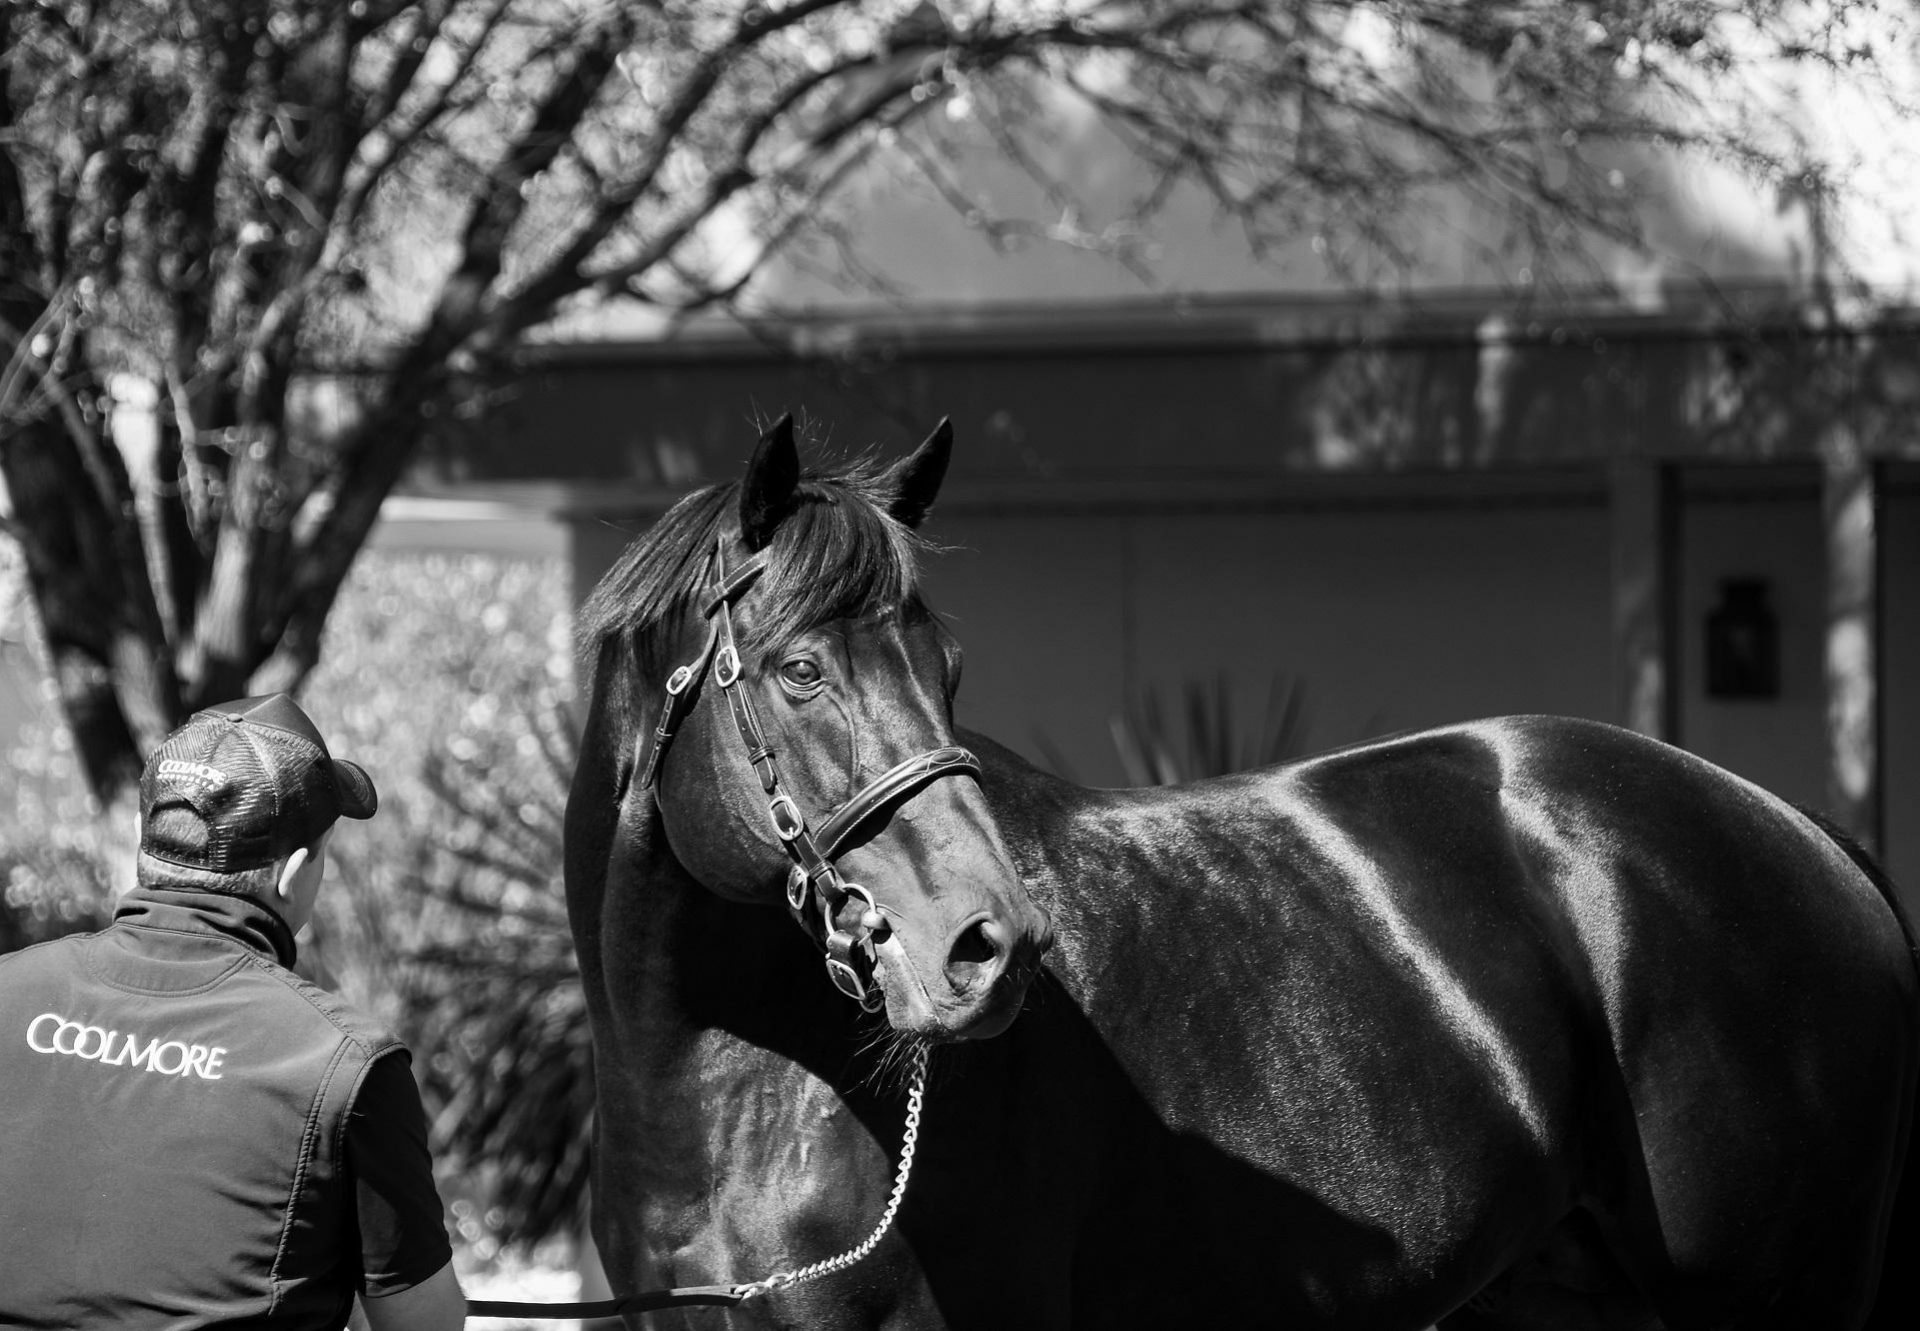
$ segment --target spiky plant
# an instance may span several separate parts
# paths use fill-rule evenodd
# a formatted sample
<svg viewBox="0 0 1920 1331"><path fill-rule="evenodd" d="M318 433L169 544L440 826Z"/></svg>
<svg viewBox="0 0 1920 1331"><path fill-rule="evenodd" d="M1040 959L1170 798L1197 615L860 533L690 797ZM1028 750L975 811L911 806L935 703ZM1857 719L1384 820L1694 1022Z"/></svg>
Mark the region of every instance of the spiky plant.
<svg viewBox="0 0 1920 1331"><path fill-rule="evenodd" d="M456 1204L458 1229L483 1258L499 1246L529 1246L579 1233L593 1092L584 1008L566 920L561 879L561 825L578 743L569 705L571 648L564 565L494 556L396 554L368 562L334 618L339 633L310 692L310 705L337 752L367 764L382 788L381 812L335 839L339 869L302 958L323 981L386 1017L408 1042L428 1112L443 1194Z"/></svg>
<svg viewBox="0 0 1920 1331"><path fill-rule="evenodd" d="M1245 771L1302 756L1309 752L1306 684L1296 677L1280 673L1273 678L1259 725L1247 725L1235 714L1234 691L1227 675L1221 672L1211 682L1191 681L1177 688L1164 689L1151 685L1128 696L1109 720L1109 734L1127 786L1169 785ZM1042 730L1032 736L1046 766L1068 780L1079 780L1073 765Z"/></svg>
<svg viewBox="0 0 1920 1331"><path fill-rule="evenodd" d="M1276 675L1270 685L1264 712L1258 726L1244 724L1234 711L1232 685L1223 672L1209 682L1190 681L1178 690L1178 702L1164 702L1160 690L1150 686L1131 697L1109 721L1113 743L1130 786L1168 785L1262 767L1305 754L1308 729L1305 682L1293 676Z"/></svg>
<svg viewBox="0 0 1920 1331"><path fill-rule="evenodd" d="M567 923L560 871L565 794L577 754L576 731L564 708L554 706L532 720L541 762L525 786L506 785L483 752L438 750L426 763L422 778L447 812L444 829L415 876L418 893L443 909L449 927L412 954L419 973L412 1022L431 1051L425 1076L440 1107L433 1130L446 1166L485 1186L491 1230L505 1242L530 1242L577 1227L583 1213L594 1088L584 999Z"/></svg>

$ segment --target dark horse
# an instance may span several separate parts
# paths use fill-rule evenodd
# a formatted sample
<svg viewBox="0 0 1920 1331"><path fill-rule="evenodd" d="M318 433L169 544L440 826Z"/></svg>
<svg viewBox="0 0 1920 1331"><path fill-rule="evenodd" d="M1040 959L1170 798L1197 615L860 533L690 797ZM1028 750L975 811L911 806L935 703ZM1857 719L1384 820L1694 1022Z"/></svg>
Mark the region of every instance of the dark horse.
<svg viewBox="0 0 1920 1331"><path fill-rule="evenodd" d="M863 1262L735 1307L664 1313L671 1324L850 1327L1853 1327L1868 1316L1913 1114L1920 1007L1913 941L1884 879L1863 855L1781 800L1680 750L1592 721L1516 716L1382 740L1255 773L1160 790L1085 790L951 724L961 653L915 592L915 534L947 467L946 425L902 463L804 475L786 420L763 436L743 481L692 494L632 545L583 614L595 666L588 730L567 813L567 889L597 1058L594 1227L615 1291L756 1278L846 1250L882 1213L902 1139L899 1057L934 1045L925 1124L900 1220Z"/></svg>

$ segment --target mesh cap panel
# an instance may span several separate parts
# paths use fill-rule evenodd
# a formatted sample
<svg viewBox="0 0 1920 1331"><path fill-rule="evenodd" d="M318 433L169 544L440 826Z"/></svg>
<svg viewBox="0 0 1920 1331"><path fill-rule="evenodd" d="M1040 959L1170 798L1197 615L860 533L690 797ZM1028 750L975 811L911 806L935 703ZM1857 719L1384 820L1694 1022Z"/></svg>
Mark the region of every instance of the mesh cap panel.
<svg viewBox="0 0 1920 1331"><path fill-rule="evenodd" d="M285 694L227 704L199 713L160 745L148 762L141 781L142 850L162 860L190 868L228 874L269 865L318 838L339 816L370 817L377 805L377 792L364 769L332 758L309 720Z"/></svg>

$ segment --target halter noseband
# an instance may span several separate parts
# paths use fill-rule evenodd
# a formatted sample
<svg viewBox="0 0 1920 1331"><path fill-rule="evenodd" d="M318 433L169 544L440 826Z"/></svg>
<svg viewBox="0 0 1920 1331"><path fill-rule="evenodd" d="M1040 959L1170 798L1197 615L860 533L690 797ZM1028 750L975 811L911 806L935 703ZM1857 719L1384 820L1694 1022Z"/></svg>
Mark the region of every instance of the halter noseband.
<svg viewBox="0 0 1920 1331"><path fill-rule="evenodd" d="M820 918L829 976L835 987L872 1013L883 1005L883 996L870 989L853 962L857 953L872 969L876 934L885 935L886 911L865 887L842 878L832 859L850 834L883 807L950 773L981 771L977 758L965 748L946 745L902 761L854 794L825 820L816 836L795 802L781 789L774 750L768 746L747 691L739 686L743 674L732 626L731 607L765 572L764 559L752 559L730 574L726 573L723 535L712 556L714 587L701 612L712 623L696 660L676 668L669 677L659 720L647 741L640 768L639 787L654 788L665 751L692 704L697 685L710 672L725 697L749 761L760 780L775 833L792 861L785 893L790 907L804 922L809 886Z"/></svg>

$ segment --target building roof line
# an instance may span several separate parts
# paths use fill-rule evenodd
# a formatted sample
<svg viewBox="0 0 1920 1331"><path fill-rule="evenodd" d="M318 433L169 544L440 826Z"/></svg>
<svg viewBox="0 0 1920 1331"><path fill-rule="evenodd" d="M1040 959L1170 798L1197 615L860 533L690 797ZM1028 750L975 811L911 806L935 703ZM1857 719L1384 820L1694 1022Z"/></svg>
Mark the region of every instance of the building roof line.
<svg viewBox="0 0 1920 1331"><path fill-rule="evenodd" d="M1426 349L1487 344L1589 344L1607 338L1666 341L1878 335L1909 336L1920 332L1920 308L1898 301L1852 303L1829 327L1806 294L1780 282L1675 290L1658 308L1636 307L1592 293L1578 299L1529 298L1508 293L1466 292L1404 300L1350 295L1161 298L1076 304L928 305L771 314L744 321L711 319L662 336L536 339L518 352L522 363L541 367L615 362L703 360L779 361L874 354L967 355L1104 352L1389 349Z"/></svg>

